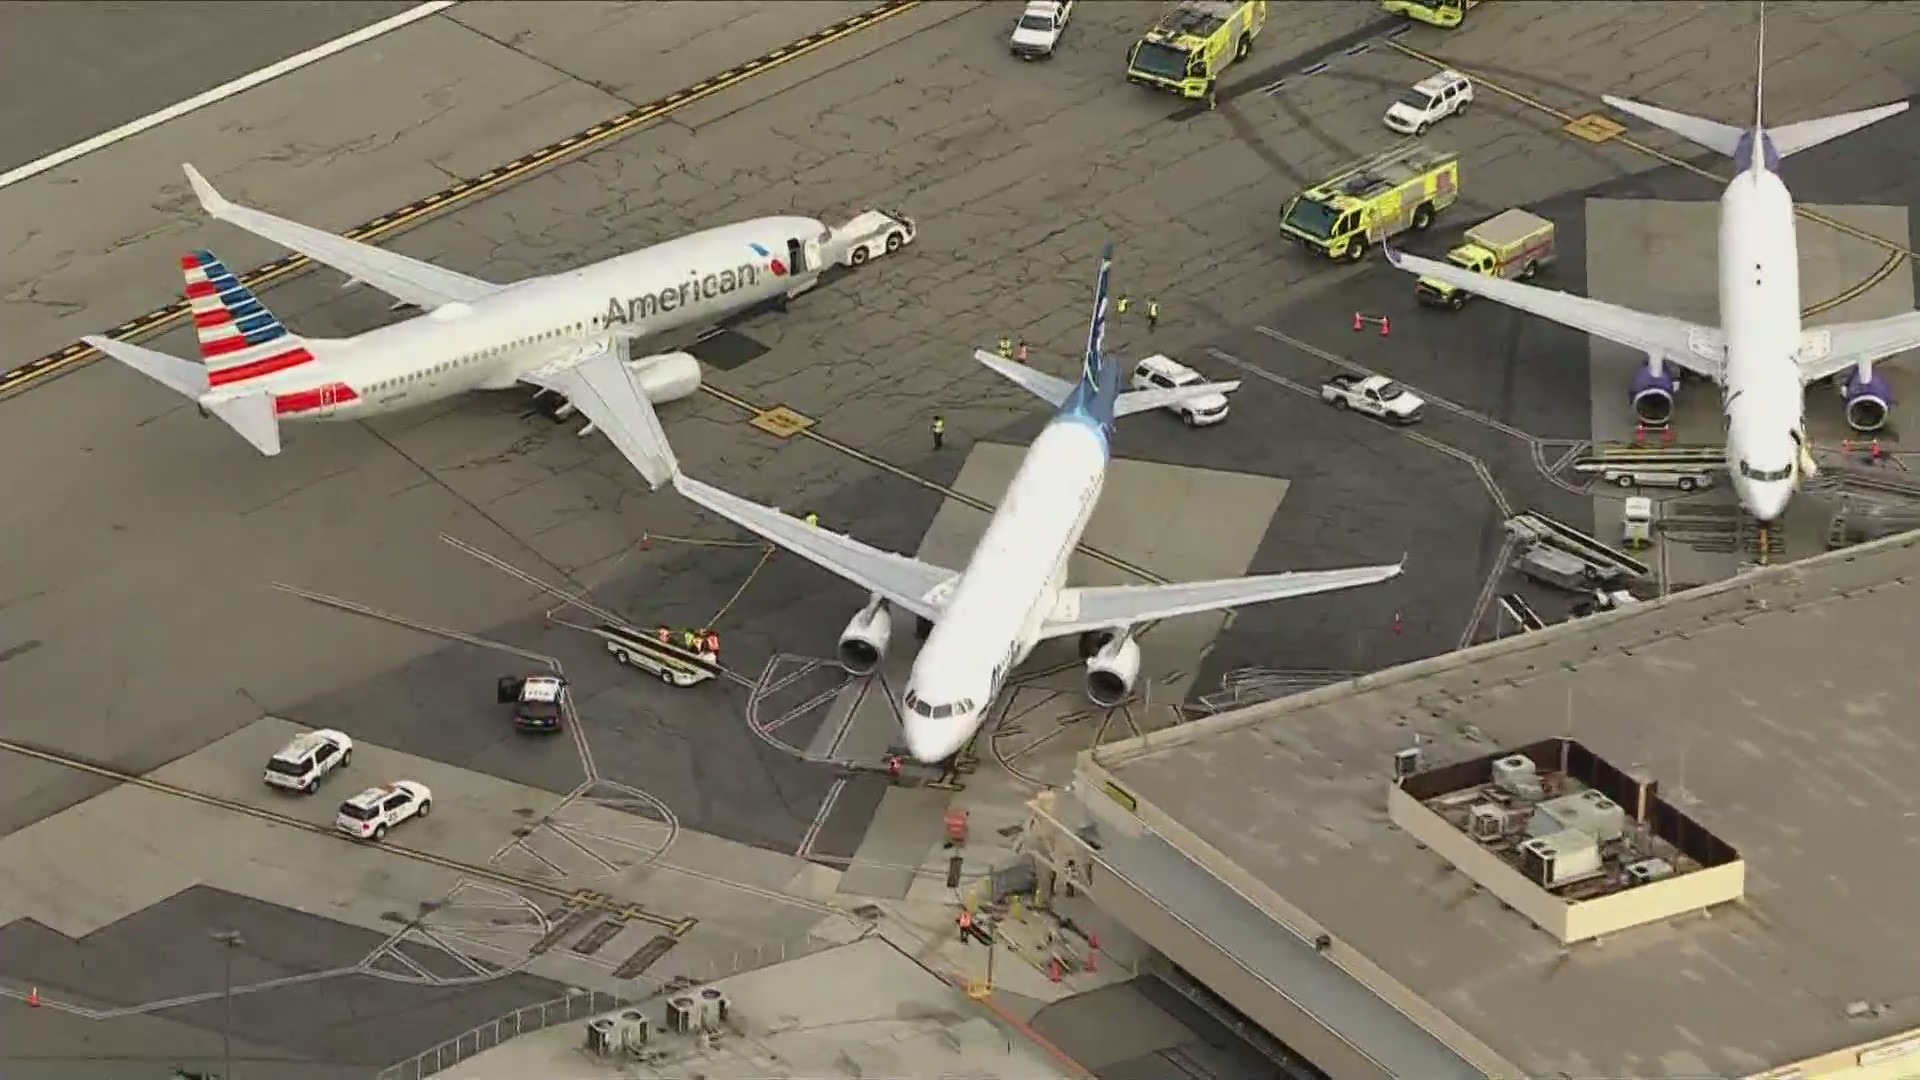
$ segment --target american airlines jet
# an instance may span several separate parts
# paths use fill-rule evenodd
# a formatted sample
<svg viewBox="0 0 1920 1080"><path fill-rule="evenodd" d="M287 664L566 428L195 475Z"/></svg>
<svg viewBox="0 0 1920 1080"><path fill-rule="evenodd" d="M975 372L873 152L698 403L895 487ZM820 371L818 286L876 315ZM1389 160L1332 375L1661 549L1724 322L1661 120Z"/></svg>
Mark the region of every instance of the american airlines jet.
<svg viewBox="0 0 1920 1080"><path fill-rule="evenodd" d="M1399 575L1400 564L1176 584L1073 588L1064 583L1070 559L1098 503L1110 455L1115 419L1238 388L1238 382L1122 393L1120 367L1102 356L1111 256L1110 246L1102 260L1080 380L1073 384L981 352L979 360L1060 410L1036 438L963 571L877 549L682 475L645 395L633 390L595 421L604 429L629 429L616 443L641 446L646 456L630 459L657 489L666 480L693 502L869 591L871 600L846 626L837 645L840 663L851 675L870 675L881 663L891 639L890 605L915 615L926 641L914 662L901 702L907 748L918 761L941 762L969 744L1006 679L1042 640L1077 635L1087 668L1087 694L1098 706L1115 707L1131 696L1142 664L1133 628L1153 621L1376 583Z"/></svg>
<svg viewBox="0 0 1920 1080"><path fill-rule="evenodd" d="M558 395L547 411L561 420L577 409L576 395L596 392L579 374L581 362L609 354L634 374L649 400L658 404L690 396L701 386L699 362L684 352L630 358L631 343L668 332L709 325L745 308L800 291L817 279L829 231L820 221L801 217L769 217L702 231L574 270L502 285L461 274L229 202L191 165L183 168L208 214L291 249L426 313L345 340L295 336L210 251L195 251L180 260L203 361L199 363L103 337L86 337L86 343L196 402L203 412L224 420L266 456L279 454L281 421L357 420L475 390L501 390L524 384Z"/></svg>
<svg viewBox="0 0 1920 1080"><path fill-rule="evenodd" d="M1670 420L1681 368L1720 384L1727 425L1726 455L1732 481L1742 506L1764 527L1780 517L1799 481L1815 469L1804 426L1804 385L1844 373L1845 419L1855 431L1876 431L1887 421L1893 400L1885 378L1875 373L1874 362L1920 346L1920 312L1863 322L1803 328L1793 201L1778 172L1782 159L1905 111L1906 102L1768 129L1761 122L1762 88L1757 74L1754 124L1747 130L1609 96L1605 103L1730 157L1741 167L1722 195L1718 248L1720 328L1637 311L1583 297L1482 276L1442 263L1389 250L1392 265L1644 352L1649 359L1631 383L1632 404L1643 422L1657 426ZM1764 70L1764 20L1760 50Z"/></svg>

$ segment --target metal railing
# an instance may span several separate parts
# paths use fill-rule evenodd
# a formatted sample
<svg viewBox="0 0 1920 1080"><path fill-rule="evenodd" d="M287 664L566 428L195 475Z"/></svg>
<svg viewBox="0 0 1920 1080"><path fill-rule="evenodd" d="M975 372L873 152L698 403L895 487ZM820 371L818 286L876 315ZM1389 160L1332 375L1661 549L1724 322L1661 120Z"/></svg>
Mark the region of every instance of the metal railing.
<svg viewBox="0 0 1920 1080"><path fill-rule="evenodd" d="M583 1020L654 999L682 988L709 984L729 977L787 962L850 943L809 932L798 938L767 942L709 960L684 974L670 978L644 976L623 982L620 993L582 990L545 1002L525 1007L471 1029L416 1056L393 1065L379 1073L376 1080L424 1080L498 1046L509 1039L576 1020ZM873 929L869 926L852 940L864 937Z"/></svg>

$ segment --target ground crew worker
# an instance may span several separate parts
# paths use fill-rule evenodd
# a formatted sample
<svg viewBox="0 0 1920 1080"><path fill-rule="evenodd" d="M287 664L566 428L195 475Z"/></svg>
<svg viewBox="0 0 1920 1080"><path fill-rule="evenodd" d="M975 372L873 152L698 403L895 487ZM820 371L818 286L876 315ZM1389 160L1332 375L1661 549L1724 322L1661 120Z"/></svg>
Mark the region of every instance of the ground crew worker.
<svg viewBox="0 0 1920 1080"><path fill-rule="evenodd" d="M1210 79L1207 84L1207 89L1206 93L1209 111L1217 110L1218 101L1217 96L1217 80Z"/></svg>
<svg viewBox="0 0 1920 1080"><path fill-rule="evenodd" d="M1128 296L1122 295L1118 300L1116 306L1116 314L1119 316L1125 316L1130 302Z"/></svg>
<svg viewBox="0 0 1920 1080"><path fill-rule="evenodd" d="M960 941L964 944L972 934L973 926L972 912L963 907L958 914L957 921Z"/></svg>
<svg viewBox="0 0 1920 1080"><path fill-rule="evenodd" d="M1019 363L1026 364L1029 358L1029 351L1028 346L1023 340L1018 345L1016 358Z"/></svg>
<svg viewBox="0 0 1920 1080"><path fill-rule="evenodd" d="M682 632L682 645L689 652L698 652L701 640L699 635L689 628Z"/></svg>
<svg viewBox="0 0 1920 1080"><path fill-rule="evenodd" d="M662 643L671 644L672 637L671 632L669 627L662 625L657 629L657 638Z"/></svg>
<svg viewBox="0 0 1920 1080"><path fill-rule="evenodd" d="M1002 337L999 341L998 346L998 350L1000 357L1009 359L1013 357L1013 343L1011 339L1007 337Z"/></svg>
<svg viewBox="0 0 1920 1080"><path fill-rule="evenodd" d="M1150 332L1156 327L1159 315L1159 309L1157 301L1150 299L1147 308L1147 319Z"/></svg>
<svg viewBox="0 0 1920 1080"><path fill-rule="evenodd" d="M804 520L807 525L811 527L817 527L819 523L818 513L810 512L804 516Z"/></svg>
<svg viewBox="0 0 1920 1080"><path fill-rule="evenodd" d="M946 428L944 418L937 414L932 418L931 430L933 442L933 448L937 451L943 447Z"/></svg>
<svg viewBox="0 0 1920 1080"><path fill-rule="evenodd" d="M720 642L719 635L714 631L709 629L704 632L703 641L706 651L717 658L720 651Z"/></svg>

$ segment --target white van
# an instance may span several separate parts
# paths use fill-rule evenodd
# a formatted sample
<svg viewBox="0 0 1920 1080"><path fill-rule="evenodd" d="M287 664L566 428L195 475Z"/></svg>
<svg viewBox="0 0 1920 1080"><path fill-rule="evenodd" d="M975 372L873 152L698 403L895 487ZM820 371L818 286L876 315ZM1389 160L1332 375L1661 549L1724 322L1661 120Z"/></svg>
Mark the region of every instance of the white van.
<svg viewBox="0 0 1920 1080"><path fill-rule="evenodd" d="M295 736L268 761L264 778L268 785L310 794L316 791L322 779L332 771L348 764L353 746L351 739L338 731L322 729Z"/></svg>

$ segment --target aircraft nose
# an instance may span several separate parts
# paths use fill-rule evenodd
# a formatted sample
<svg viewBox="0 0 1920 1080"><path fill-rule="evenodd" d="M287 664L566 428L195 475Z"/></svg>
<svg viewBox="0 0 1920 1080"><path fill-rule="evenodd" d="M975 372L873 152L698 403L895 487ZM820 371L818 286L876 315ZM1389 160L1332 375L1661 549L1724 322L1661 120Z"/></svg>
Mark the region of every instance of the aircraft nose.
<svg viewBox="0 0 1920 1080"><path fill-rule="evenodd" d="M1789 485L1784 484L1755 485L1750 494L1749 501L1749 509L1759 525L1766 526L1775 524L1782 515L1791 493Z"/></svg>
<svg viewBox="0 0 1920 1080"><path fill-rule="evenodd" d="M927 764L939 763L951 757L965 745L973 733L976 720L973 714L960 714L938 719L909 714L904 723L905 742L910 755L917 761Z"/></svg>

